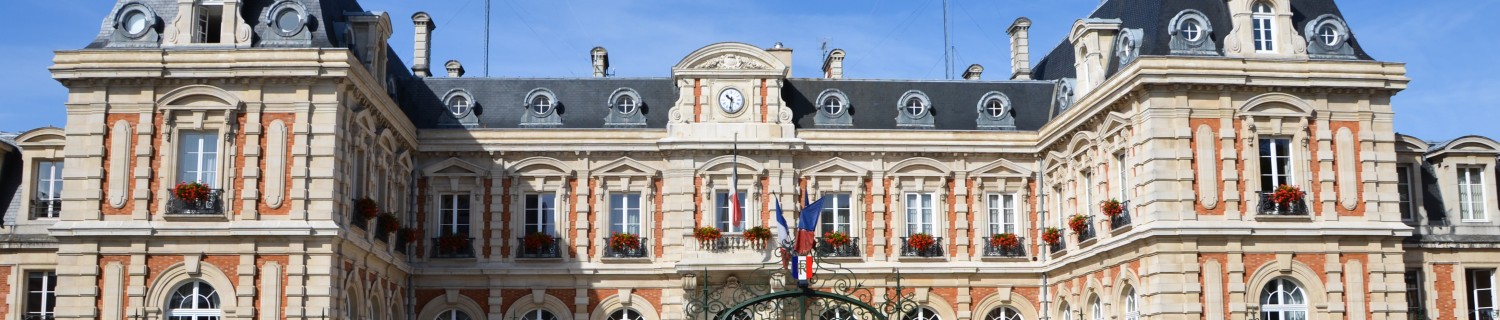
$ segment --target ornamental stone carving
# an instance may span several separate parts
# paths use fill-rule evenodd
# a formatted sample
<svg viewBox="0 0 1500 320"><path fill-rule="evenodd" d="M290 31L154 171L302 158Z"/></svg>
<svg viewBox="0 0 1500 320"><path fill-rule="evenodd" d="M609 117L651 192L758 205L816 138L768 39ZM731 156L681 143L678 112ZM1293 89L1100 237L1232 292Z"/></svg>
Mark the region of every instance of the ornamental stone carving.
<svg viewBox="0 0 1500 320"><path fill-rule="evenodd" d="M720 56L698 65L696 68L703 69L713 69L734 70L755 69L761 70L770 69L770 66L755 60L742 57L733 53Z"/></svg>

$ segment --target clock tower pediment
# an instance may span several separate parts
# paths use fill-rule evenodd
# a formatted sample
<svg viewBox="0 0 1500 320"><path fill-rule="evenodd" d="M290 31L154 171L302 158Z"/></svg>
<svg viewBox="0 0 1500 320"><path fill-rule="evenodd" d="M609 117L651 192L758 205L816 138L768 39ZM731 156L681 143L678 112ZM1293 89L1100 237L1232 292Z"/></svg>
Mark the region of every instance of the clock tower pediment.
<svg viewBox="0 0 1500 320"><path fill-rule="evenodd" d="M706 142L713 141L729 141L736 138L743 142L794 139L791 110L782 98L782 89L786 79L790 74L790 49L780 48L764 49L742 43L725 42L700 48L682 59L672 69L673 79L679 91L679 99L670 110L669 140Z"/></svg>

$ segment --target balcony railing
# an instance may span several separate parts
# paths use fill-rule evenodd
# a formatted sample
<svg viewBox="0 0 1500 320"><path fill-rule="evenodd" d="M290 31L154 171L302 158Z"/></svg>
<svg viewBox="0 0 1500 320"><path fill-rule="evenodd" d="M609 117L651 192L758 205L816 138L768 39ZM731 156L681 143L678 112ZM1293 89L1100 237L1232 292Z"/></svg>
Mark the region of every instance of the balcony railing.
<svg viewBox="0 0 1500 320"><path fill-rule="evenodd" d="M52 199L48 200L31 200L31 210L33 218L56 218L60 217L61 205L61 200L57 199Z"/></svg>
<svg viewBox="0 0 1500 320"><path fill-rule="evenodd" d="M1259 205L1258 214L1262 215L1285 216L1304 216L1308 215L1308 210L1305 201L1300 200L1285 204L1279 204L1273 201L1271 192L1263 192L1259 194Z"/></svg>
<svg viewBox="0 0 1500 320"><path fill-rule="evenodd" d="M1067 248L1064 246L1066 246L1064 242L1060 241L1059 242L1048 244L1049 252L1051 253L1055 253L1063 251Z"/></svg>
<svg viewBox="0 0 1500 320"><path fill-rule="evenodd" d="M37 315L34 314L30 315L26 315L21 318L24 320L54 320L56 316L52 315Z"/></svg>
<svg viewBox="0 0 1500 320"><path fill-rule="evenodd" d="M771 241L751 241L738 234L725 234L718 239L703 241L694 239L693 241L697 243L699 250L719 252L733 250L763 250L769 247Z"/></svg>
<svg viewBox="0 0 1500 320"><path fill-rule="evenodd" d="M1131 225L1130 201L1126 201L1121 204L1122 212L1114 217L1110 218L1110 224L1111 230L1117 230Z"/></svg>
<svg viewBox="0 0 1500 320"><path fill-rule="evenodd" d="M819 237L816 241L815 252L818 256L827 257L856 257L860 256L859 243L859 237L848 237L847 243L836 245L832 244L825 237Z"/></svg>
<svg viewBox="0 0 1500 320"><path fill-rule="evenodd" d="M455 244L444 244L442 238L432 238L432 242L433 248L431 258L471 258L475 257L473 245L473 238L459 238Z"/></svg>
<svg viewBox="0 0 1500 320"><path fill-rule="evenodd" d="M987 257L1025 257L1025 238L1017 237L1017 245L1006 247L996 245L992 237L984 237L984 248L983 255Z"/></svg>
<svg viewBox="0 0 1500 320"><path fill-rule="evenodd" d="M1083 242L1085 241L1094 239L1096 237L1096 233L1094 225L1093 217L1088 217L1085 227L1077 232L1077 237L1079 242Z"/></svg>
<svg viewBox="0 0 1500 320"><path fill-rule="evenodd" d="M542 243L530 245L526 244L526 237L518 237L517 256L519 258L536 259L557 258L561 257L558 243L560 239L556 237L548 237L552 240L546 243Z"/></svg>
<svg viewBox="0 0 1500 320"><path fill-rule="evenodd" d="M605 246L604 253L606 258L641 258L649 256L647 248L648 238L642 237L638 237L638 242L633 246L628 245L617 247L611 244L610 237L604 237L604 242Z"/></svg>
<svg viewBox="0 0 1500 320"><path fill-rule="evenodd" d="M211 189L202 199L190 200L181 199L174 194L171 197L168 207L168 213L178 215L219 215L223 213L222 198L223 190L219 189Z"/></svg>
<svg viewBox="0 0 1500 320"><path fill-rule="evenodd" d="M907 237L901 237L902 245L901 255L909 257L942 257L944 253L943 254L942 237L933 237L933 243L925 246L915 246L909 241Z"/></svg>

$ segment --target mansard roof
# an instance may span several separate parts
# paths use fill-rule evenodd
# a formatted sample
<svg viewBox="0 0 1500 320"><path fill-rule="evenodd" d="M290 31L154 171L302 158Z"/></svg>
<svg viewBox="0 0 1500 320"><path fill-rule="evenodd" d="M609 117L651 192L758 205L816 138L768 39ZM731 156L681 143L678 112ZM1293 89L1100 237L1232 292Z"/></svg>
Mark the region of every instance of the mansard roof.
<svg viewBox="0 0 1500 320"><path fill-rule="evenodd" d="M311 32L311 42L307 44L274 44L258 41L275 32L264 20L273 6L282 1L252 1L240 1L240 14L253 31L253 47L284 47L342 48L347 46L339 33L343 29L334 27L347 22L351 16L378 14L366 12L356 0L297 0L296 2L305 7L312 18L307 22ZM141 4L150 9L158 18L156 32L164 31L164 26L174 20L178 14L178 0L118 0L108 15L104 17L97 36L86 48L94 49L107 47L115 30L115 20L121 10L131 4Z"/></svg>
<svg viewBox="0 0 1500 320"><path fill-rule="evenodd" d="M976 121L980 116L978 108L980 102L989 92L1000 92L1011 102L1011 116L1015 118L1015 130L1032 131L1040 129L1052 116L1049 111L1056 83L1047 81L901 80L838 79L789 79L782 95L793 112L797 128L816 128L813 115L817 112L817 100L821 92L828 89L837 89L847 95L853 129L910 130L898 126L898 104L904 93L914 90L925 94L931 101L933 120L932 130L980 130Z"/></svg>

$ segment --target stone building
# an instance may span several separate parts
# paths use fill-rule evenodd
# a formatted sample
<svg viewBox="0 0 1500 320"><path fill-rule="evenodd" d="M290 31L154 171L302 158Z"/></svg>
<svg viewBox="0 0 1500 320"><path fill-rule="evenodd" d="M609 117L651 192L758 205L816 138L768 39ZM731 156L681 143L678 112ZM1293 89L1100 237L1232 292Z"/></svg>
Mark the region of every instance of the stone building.
<svg viewBox="0 0 1500 320"><path fill-rule="evenodd" d="M808 197L825 199L817 256L875 292L871 305L894 296L914 303L901 320L1132 319L1493 319L1500 238L1495 166L1500 144L1480 136L1432 143L1394 132L1391 98L1409 82L1403 64L1377 61L1362 48L1332 0L1107 1L1073 24L1067 39L1032 58L1027 18L1009 25L1012 69L1007 80L986 80L977 64L956 81L846 79L843 49L824 55L821 78L791 78L792 48L718 42L688 53L661 78L610 78L607 49L590 50L595 77L574 79L468 78L458 60L431 71L432 15L413 13L415 48L409 67L388 45L391 15L345 0L119 0L87 48L58 52L51 73L68 91L66 128L39 128L0 141L0 207L6 210L0 245L0 319L704 319L713 311L703 291L760 286L762 293L789 290L777 249L742 236L750 227L774 225L778 204L794 212ZM831 308L806 310L821 319L859 319ZM1272 196L1284 184L1306 192L1302 200ZM698 240L695 230L716 227L724 237ZM743 199L743 215L732 214L731 194ZM1059 243L1043 242L1052 228L1061 230Z"/></svg>

